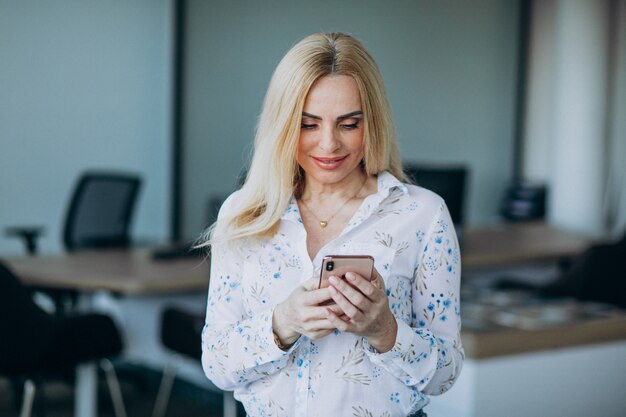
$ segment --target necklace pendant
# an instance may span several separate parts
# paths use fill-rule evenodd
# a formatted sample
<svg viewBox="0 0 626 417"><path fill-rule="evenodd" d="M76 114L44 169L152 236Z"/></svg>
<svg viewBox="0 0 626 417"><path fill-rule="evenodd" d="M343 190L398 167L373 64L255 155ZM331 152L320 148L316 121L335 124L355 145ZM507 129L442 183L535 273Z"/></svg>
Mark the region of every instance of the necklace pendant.
<svg viewBox="0 0 626 417"><path fill-rule="evenodd" d="M320 221L322 220L319 221L320 227L325 228L328 224L328 222L326 221Z"/></svg>

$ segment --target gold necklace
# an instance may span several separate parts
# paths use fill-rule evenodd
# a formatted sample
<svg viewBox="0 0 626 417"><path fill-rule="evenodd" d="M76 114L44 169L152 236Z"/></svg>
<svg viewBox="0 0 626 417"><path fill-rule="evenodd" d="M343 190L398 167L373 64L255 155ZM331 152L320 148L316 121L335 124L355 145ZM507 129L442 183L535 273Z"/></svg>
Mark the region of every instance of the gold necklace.
<svg viewBox="0 0 626 417"><path fill-rule="evenodd" d="M312 216L317 220L321 228L326 228L333 219L347 204L349 202L356 198L361 191L365 185L367 181L367 174L365 180L355 194L344 202L334 213L331 217L326 220L321 220L303 199L299 199L307 209Z"/></svg>

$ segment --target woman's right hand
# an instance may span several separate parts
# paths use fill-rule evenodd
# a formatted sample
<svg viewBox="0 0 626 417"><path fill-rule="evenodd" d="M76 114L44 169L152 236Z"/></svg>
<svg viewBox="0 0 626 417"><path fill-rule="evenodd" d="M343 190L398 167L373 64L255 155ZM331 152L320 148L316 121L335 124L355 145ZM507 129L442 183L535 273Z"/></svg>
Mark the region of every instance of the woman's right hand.
<svg viewBox="0 0 626 417"><path fill-rule="evenodd" d="M333 332L337 328L327 319L326 309L331 309L338 315L343 315L342 310L335 304L328 306L322 306L318 304L331 300L332 296L327 288L318 289L319 278L311 278L295 289L286 300L276 306L274 310L272 323L274 332L284 346L293 344L302 334L313 340L321 338Z"/></svg>

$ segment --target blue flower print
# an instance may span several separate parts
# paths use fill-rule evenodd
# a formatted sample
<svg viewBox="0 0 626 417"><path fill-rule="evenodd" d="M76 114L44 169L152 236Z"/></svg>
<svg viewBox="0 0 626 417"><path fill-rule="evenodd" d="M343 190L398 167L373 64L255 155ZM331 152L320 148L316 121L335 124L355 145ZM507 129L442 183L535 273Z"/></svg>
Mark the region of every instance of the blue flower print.
<svg viewBox="0 0 626 417"><path fill-rule="evenodd" d="M398 404L400 403L399 394L398 392L395 392L390 395L390 401L394 402L394 403Z"/></svg>

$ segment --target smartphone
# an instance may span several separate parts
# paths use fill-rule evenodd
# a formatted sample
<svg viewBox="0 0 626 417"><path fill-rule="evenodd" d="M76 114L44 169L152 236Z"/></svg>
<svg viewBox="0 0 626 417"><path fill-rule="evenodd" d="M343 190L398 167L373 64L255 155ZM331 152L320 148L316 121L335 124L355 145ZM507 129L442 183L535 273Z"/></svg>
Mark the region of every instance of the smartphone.
<svg viewBox="0 0 626 417"><path fill-rule="evenodd" d="M346 272L353 272L358 274L369 280L372 280L374 265L374 257L367 255L329 255L324 257L320 273L319 288L324 288L328 286L328 278L333 275L344 279Z"/></svg>

